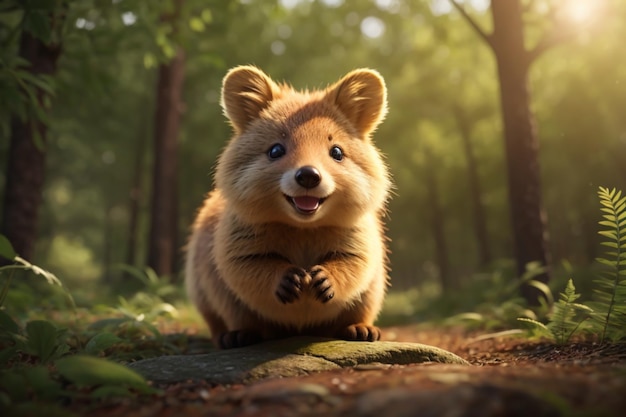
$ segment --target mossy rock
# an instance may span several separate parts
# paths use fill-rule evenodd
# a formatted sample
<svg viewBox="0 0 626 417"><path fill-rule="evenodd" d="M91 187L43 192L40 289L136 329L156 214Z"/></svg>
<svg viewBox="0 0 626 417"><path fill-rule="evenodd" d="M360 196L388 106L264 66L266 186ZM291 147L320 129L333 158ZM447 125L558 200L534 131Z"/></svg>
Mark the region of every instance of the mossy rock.
<svg viewBox="0 0 626 417"><path fill-rule="evenodd" d="M290 377L328 370L367 364L408 364L432 362L468 365L468 363L458 356L439 348L416 343L386 342L354 342L306 337L283 339L243 348L211 352L206 354L166 356L139 361L128 365L148 379L158 383L172 383L188 380L204 380L216 384L227 384L249 382L270 377Z"/></svg>

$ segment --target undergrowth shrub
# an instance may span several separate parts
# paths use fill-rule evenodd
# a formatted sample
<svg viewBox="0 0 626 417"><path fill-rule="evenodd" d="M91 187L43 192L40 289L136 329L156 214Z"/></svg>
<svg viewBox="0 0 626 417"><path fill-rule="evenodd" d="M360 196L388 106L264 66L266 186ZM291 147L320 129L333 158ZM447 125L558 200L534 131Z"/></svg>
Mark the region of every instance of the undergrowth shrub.
<svg viewBox="0 0 626 417"><path fill-rule="evenodd" d="M69 415L59 404L60 400L71 398L80 400L107 397L119 397L159 393L143 377L123 365L109 359L128 360L180 351L175 345L164 338L149 320L171 310L172 306L154 298L140 302L125 301L117 310L123 317L112 323L96 322L96 326L72 330L58 326L49 320L31 319L23 325L10 314L5 303L17 300L9 297L10 289L14 287L17 271L27 271L44 278L47 283L63 289L75 316L79 314L70 294L55 275L19 257L6 237L0 234L0 255L14 263L0 267L0 415ZM148 305L153 308L146 314L136 311L136 305ZM41 302L28 298L31 310Z"/></svg>

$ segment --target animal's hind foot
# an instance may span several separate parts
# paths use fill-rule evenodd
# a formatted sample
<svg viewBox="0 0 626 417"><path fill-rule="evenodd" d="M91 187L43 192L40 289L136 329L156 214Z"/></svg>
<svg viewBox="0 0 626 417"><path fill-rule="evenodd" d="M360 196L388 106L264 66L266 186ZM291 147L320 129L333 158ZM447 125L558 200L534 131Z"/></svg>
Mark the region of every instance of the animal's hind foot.
<svg viewBox="0 0 626 417"><path fill-rule="evenodd" d="M221 349L228 349L242 347L250 345L259 343L262 341L262 337L257 333L253 331L245 330L238 330L234 331L231 331L216 335L217 346Z"/></svg>
<svg viewBox="0 0 626 417"><path fill-rule="evenodd" d="M375 326L366 325L366 324L359 323L348 326L340 331L337 337L345 340L354 341L366 341L373 342L379 340L381 336L381 332L379 328Z"/></svg>

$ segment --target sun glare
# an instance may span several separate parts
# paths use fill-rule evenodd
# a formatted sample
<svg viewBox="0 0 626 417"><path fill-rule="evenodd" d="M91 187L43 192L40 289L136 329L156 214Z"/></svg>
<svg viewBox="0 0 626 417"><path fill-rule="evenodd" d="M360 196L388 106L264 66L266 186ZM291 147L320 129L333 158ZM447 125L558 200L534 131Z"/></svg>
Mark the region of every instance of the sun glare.
<svg viewBox="0 0 626 417"><path fill-rule="evenodd" d="M563 6L562 12L565 19L573 23L578 24L586 23L598 17L602 0L571 0L563 2Z"/></svg>

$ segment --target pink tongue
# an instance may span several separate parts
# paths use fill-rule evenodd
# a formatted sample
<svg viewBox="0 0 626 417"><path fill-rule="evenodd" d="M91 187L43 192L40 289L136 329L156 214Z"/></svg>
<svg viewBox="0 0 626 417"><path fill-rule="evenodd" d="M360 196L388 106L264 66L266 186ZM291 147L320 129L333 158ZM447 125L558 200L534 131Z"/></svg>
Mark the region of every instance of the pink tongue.
<svg viewBox="0 0 626 417"><path fill-rule="evenodd" d="M293 197L293 201L297 208L304 211L312 211L317 209L319 205L319 198L307 196L300 197Z"/></svg>

